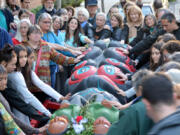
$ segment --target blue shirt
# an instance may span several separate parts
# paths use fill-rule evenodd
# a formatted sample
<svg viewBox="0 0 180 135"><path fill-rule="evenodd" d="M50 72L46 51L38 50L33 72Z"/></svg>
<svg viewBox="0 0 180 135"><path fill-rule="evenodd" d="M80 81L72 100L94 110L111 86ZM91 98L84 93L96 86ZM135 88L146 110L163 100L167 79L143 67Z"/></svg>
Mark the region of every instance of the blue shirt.
<svg viewBox="0 0 180 135"><path fill-rule="evenodd" d="M63 45L63 43L59 40L55 34L56 33L50 32L46 32L48 33L44 33L42 39L47 42L51 43L55 43L61 45Z"/></svg>
<svg viewBox="0 0 180 135"><path fill-rule="evenodd" d="M0 27L0 50L5 47L3 46L7 43L11 44L12 45L13 45L12 40L10 36L6 30Z"/></svg>
<svg viewBox="0 0 180 135"><path fill-rule="evenodd" d="M71 37L69 40L65 41L66 32L61 32L62 39L64 43L70 46L74 47L78 47L79 46L75 43L74 45L73 41L74 43L74 37ZM83 34L80 33L79 36L81 42L85 43L85 38L89 38L88 37L83 35Z"/></svg>
<svg viewBox="0 0 180 135"><path fill-rule="evenodd" d="M3 12L0 10L0 27L5 29L7 32L8 29L6 19Z"/></svg>

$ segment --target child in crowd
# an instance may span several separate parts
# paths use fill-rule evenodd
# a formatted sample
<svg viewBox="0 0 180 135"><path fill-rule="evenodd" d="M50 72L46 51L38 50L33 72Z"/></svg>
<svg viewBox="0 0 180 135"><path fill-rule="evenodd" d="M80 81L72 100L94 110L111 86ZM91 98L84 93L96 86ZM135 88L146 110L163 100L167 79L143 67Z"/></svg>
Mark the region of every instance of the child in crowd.
<svg viewBox="0 0 180 135"><path fill-rule="evenodd" d="M4 134L2 131L1 134L6 135L24 135L23 131L17 126L13 119L10 115L6 110L4 106L1 103L0 101L0 114L2 118L3 121L1 121L5 124L3 124L5 128ZM5 89L7 86L7 73L5 69L1 64L0 67L0 91L6 90ZM1 124L1 128L3 128L2 126Z"/></svg>
<svg viewBox="0 0 180 135"><path fill-rule="evenodd" d="M68 100L70 98L70 94L68 94L68 95L64 97L58 93L52 88L50 86L46 84L41 80L39 78L33 70L30 69L34 69L31 67L35 64L35 60L34 62L35 56L33 50L28 46L26 47L27 51L27 62L25 66L25 67L22 68L22 73L25 79L27 87L31 87L29 86L34 85L44 92L48 95L53 98L57 101Z"/></svg>
<svg viewBox="0 0 180 135"><path fill-rule="evenodd" d="M12 88L19 92L19 94L21 94L22 99L27 103L31 104L31 105L39 111L47 116L51 117L51 114L41 103L28 89L24 78L21 72L22 68L26 65L27 61L27 53L26 48L20 45L16 46L15 45L14 49L17 56L17 60L15 72L9 73L8 76L8 87ZM14 113L20 117L24 117L25 121L29 122L28 119L28 117L18 111L19 110L14 109Z"/></svg>

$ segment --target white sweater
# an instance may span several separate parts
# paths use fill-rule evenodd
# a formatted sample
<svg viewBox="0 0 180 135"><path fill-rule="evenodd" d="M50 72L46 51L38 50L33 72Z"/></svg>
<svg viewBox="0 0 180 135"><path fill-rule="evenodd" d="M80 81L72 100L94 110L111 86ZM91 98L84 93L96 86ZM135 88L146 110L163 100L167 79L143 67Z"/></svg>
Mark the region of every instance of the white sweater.
<svg viewBox="0 0 180 135"><path fill-rule="evenodd" d="M24 78L21 72L15 72L8 74L8 87L16 90L20 93L18 94L21 94L22 98L26 103L30 104L36 109L42 113L43 113L48 116L52 114L41 104L41 103L28 89Z"/></svg>
<svg viewBox="0 0 180 135"><path fill-rule="evenodd" d="M57 100L55 101L59 101L59 99L63 96L61 95L57 92L51 87L47 84L45 83L41 80L39 78L34 71L31 71L31 75L32 83L41 90L51 97L55 99Z"/></svg>

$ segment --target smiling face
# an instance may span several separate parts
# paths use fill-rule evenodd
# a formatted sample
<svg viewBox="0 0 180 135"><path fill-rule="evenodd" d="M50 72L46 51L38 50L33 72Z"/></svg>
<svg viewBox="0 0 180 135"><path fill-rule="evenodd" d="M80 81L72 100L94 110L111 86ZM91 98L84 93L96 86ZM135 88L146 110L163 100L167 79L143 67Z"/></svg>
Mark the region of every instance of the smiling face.
<svg viewBox="0 0 180 135"><path fill-rule="evenodd" d="M151 28L152 27L155 25L154 18L153 20L152 16L147 16L145 19L145 24L149 27Z"/></svg>
<svg viewBox="0 0 180 135"><path fill-rule="evenodd" d="M69 30L75 31L77 29L78 25L78 21L75 19L71 19L71 20L68 25L69 26Z"/></svg>
<svg viewBox="0 0 180 135"><path fill-rule="evenodd" d="M135 23L139 21L140 17L138 12L136 11L132 12L129 13L129 17L132 23L133 21Z"/></svg>
<svg viewBox="0 0 180 135"><path fill-rule="evenodd" d="M119 23L115 16L112 16L111 19L111 24L112 28L119 26Z"/></svg>
<svg viewBox="0 0 180 135"><path fill-rule="evenodd" d="M27 59L27 52L25 51L20 51L19 54L19 61L20 67L24 67L26 65Z"/></svg>
<svg viewBox="0 0 180 135"><path fill-rule="evenodd" d="M151 57L152 59L154 64L158 64L161 54L160 55L160 50L157 49L153 47L151 51Z"/></svg>

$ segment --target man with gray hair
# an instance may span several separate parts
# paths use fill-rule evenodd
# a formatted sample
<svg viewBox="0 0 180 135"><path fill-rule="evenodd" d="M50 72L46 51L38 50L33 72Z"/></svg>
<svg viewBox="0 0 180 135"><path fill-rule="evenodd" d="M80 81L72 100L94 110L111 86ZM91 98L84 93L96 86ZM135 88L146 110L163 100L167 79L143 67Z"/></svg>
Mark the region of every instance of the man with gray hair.
<svg viewBox="0 0 180 135"><path fill-rule="evenodd" d="M42 9L40 9L36 15L36 22L37 20L41 14L46 12L47 13L51 15L52 16L56 13L56 9L54 8L54 4L55 0L42 0L42 5L43 5Z"/></svg>

